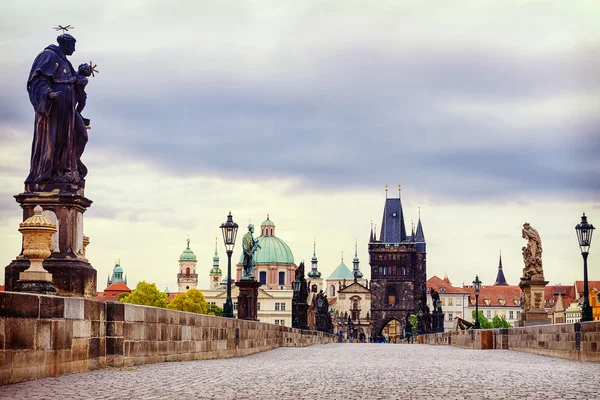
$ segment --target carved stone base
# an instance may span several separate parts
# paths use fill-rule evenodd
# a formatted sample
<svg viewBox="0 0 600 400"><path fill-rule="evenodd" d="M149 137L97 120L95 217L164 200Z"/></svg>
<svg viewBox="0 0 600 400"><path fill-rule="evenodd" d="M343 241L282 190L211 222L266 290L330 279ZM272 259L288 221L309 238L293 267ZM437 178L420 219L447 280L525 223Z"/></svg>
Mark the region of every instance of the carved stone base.
<svg viewBox="0 0 600 400"><path fill-rule="evenodd" d="M257 320L257 311L258 289L261 285L261 283L254 280L240 280L234 284L239 288L238 303L238 319L251 320Z"/></svg>
<svg viewBox="0 0 600 400"><path fill-rule="evenodd" d="M43 262L43 266L51 275L59 296L73 296L96 297L96 271L84 256L83 214L93 202L79 193L51 192L28 192L19 194L14 197L23 210L23 221L34 215L34 208L38 205L44 209L43 215L57 225L57 232L53 235L51 245L52 255ZM5 283L7 291L14 291L20 278L19 274L29 268L29 260L24 257L21 248L20 254L5 270Z"/></svg>
<svg viewBox="0 0 600 400"><path fill-rule="evenodd" d="M52 281L56 289L56 294L60 296L71 296L96 298L96 282L97 272L88 262L77 259L61 258L53 258L57 255L53 254L54 255L47 259L43 262L43 266L52 276ZM22 257L19 257L5 268L5 282L7 291L17 291L16 287L19 282L21 273L28 269L30 265L30 261Z"/></svg>
<svg viewBox="0 0 600 400"><path fill-rule="evenodd" d="M543 275L538 275L531 276L531 279L522 279L519 285L523 292L523 296L524 304L522 304L523 311L519 314L518 323L519 326L526 326L550 324L551 322L544 308L545 302L544 290L548 282L544 280Z"/></svg>
<svg viewBox="0 0 600 400"><path fill-rule="evenodd" d="M34 281L36 280L19 280L15 286L14 291L21 292L40 294L49 295L56 295L57 291L53 283L46 280Z"/></svg>

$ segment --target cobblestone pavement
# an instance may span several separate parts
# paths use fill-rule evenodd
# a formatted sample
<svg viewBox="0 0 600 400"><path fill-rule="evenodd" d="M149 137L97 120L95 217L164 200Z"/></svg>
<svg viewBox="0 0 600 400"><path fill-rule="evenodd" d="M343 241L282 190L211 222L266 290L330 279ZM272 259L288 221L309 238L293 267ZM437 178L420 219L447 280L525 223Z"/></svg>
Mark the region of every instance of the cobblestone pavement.
<svg viewBox="0 0 600 400"><path fill-rule="evenodd" d="M513 351L485 351L459 349L454 347L398 344L330 344L299 348L283 348L242 358L215 360L159 363L127 368L112 368L21 383L0 387L0 398L13 399L206 399L364 399L508 399L521 398L544 399L600 399L600 365L552 358Z"/></svg>

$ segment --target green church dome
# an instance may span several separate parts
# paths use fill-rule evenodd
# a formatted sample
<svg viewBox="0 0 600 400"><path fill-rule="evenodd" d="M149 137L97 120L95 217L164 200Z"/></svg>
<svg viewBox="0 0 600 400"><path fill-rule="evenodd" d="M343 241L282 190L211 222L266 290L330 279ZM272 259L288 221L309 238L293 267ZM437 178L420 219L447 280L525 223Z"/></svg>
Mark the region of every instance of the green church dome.
<svg viewBox="0 0 600 400"><path fill-rule="evenodd" d="M183 252L180 257L180 261L195 261L196 259L196 257L192 250L191 250L189 246L190 241L191 240L187 239L187 247Z"/></svg>
<svg viewBox="0 0 600 400"><path fill-rule="evenodd" d="M266 220L262 222L261 227L274 227L275 225L269 218L269 216L268 215Z"/></svg>
<svg viewBox="0 0 600 400"><path fill-rule="evenodd" d="M255 239L259 244L262 247L256 251L254 255L256 264L294 264L294 259L292 251L284 241L274 236L261 236ZM243 265L243 252L240 257L239 263Z"/></svg>
<svg viewBox="0 0 600 400"><path fill-rule="evenodd" d="M113 273L123 273L123 271L122 267L118 264L114 267Z"/></svg>

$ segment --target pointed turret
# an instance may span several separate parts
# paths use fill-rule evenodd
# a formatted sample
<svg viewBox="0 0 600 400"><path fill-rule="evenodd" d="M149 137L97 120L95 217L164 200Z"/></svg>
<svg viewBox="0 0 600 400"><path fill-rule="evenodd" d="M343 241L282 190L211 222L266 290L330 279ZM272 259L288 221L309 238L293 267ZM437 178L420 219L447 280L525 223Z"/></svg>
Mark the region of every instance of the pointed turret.
<svg viewBox="0 0 600 400"><path fill-rule="evenodd" d="M501 253L500 252L498 271L496 281L493 286L508 286L508 284L506 281L503 271L501 255Z"/></svg>
<svg viewBox="0 0 600 400"><path fill-rule="evenodd" d="M419 209L419 217L417 225L417 227L415 235L415 240L414 240L417 244L417 252L425 253L426 251L426 244L422 225L420 215L420 206Z"/></svg>
<svg viewBox="0 0 600 400"><path fill-rule="evenodd" d="M373 230L373 224L371 220L370 236L369 240L369 244L370 243L374 241Z"/></svg>
<svg viewBox="0 0 600 400"><path fill-rule="evenodd" d="M400 190L399 193L399 198L386 198L383 215L380 236L380 242L387 243L400 243L406 241L406 231L404 222L403 211L400 196ZM386 197L387 197L387 189L386 191Z"/></svg>
<svg viewBox="0 0 600 400"><path fill-rule="evenodd" d="M357 253L357 240L356 238L355 245L355 255L353 261L353 273L354 277L359 279L363 277L363 275L359 268L359 259Z"/></svg>
<svg viewBox="0 0 600 400"><path fill-rule="evenodd" d="M307 274L309 278L313 279L320 278L322 274L318 271L317 266L318 262L316 254L316 238L313 243L313 256L311 259L311 271Z"/></svg>

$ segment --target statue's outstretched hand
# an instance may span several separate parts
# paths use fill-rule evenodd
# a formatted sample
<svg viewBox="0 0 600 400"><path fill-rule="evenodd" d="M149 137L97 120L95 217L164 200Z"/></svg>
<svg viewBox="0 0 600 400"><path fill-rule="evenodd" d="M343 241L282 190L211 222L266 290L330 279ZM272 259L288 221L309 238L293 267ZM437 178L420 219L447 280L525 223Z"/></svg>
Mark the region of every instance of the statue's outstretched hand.
<svg viewBox="0 0 600 400"><path fill-rule="evenodd" d="M48 97L49 99L53 99L59 97L60 95L60 93L59 92L51 91L49 92L48 93Z"/></svg>

